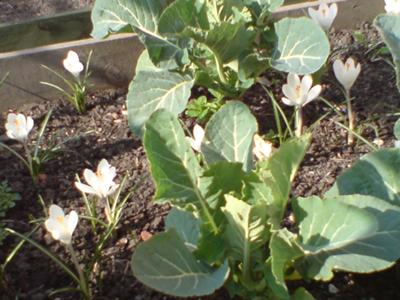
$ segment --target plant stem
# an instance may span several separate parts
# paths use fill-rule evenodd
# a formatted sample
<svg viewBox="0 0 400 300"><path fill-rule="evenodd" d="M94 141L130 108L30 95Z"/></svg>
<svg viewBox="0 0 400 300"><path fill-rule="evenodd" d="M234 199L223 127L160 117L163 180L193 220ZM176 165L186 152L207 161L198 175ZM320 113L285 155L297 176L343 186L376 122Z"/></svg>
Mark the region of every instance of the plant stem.
<svg viewBox="0 0 400 300"><path fill-rule="evenodd" d="M214 53L215 60L217 68L217 71L220 79L223 84L228 84L228 82L224 73L223 65L218 55Z"/></svg>
<svg viewBox="0 0 400 300"><path fill-rule="evenodd" d="M355 118L354 113L352 109L351 99L350 92L351 91L347 90L346 89L345 94L347 104L348 116L349 124L348 141L348 145L352 145L354 142L354 137L353 133L355 128Z"/></svg>
<svg viewBox="0 0 400 300"><path fill-rule="evenodd" d="M301 106L296 108L295 117L296 120L295 121L296 125L295 134L296 137L300 137L303 133L303 121L302 112L302 108Z"/></svg>
<svg viewBox="0 0 400 300"><path fill-rule="evenodd" d="M89 291L85 276L80 266L75 252L71 244L71 243L66 246L71 255L71 258L74 265L77 271L79 276L80 286L81 290L84 295L85 298L87 299L91 299L90 291Z"/></svg>

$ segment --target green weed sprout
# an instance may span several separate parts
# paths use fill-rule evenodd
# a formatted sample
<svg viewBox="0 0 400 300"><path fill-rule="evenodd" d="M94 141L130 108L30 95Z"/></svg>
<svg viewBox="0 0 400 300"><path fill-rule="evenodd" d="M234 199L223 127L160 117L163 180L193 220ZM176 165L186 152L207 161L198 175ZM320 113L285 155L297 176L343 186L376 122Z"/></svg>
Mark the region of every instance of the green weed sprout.
<svg viewBox="0 0 400 300"><path fill-rule="evenodd" d="M74 78L73 80L69 80L54 70L44 65L41 66L49 71L64 81L64 82L68 87L70 91L67 91L63 88L55 84L47 82L40 82L43 84L51 87L57 90L67 98L74 106L79 114L86 113L86 98L88 90L88 80L90 76L89 68L92 55L93 51L90 51L87 62L85 67L80 61L77 53L72 50L68 52L67 57L63 61L63 65L66 70L72 74ZM83 78L80 74L83 70L84 72Z"/></svg>

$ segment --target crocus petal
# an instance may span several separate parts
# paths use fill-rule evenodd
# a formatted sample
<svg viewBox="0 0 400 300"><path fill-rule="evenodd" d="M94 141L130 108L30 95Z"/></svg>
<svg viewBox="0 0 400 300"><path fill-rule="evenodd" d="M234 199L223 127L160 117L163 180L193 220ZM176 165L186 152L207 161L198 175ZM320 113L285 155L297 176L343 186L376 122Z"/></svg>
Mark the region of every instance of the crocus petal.
<svg viewBox="0 0 400 300"><path fill-rule="evenodd" d="M201 143L198 143L197 141L190 137L186 137L187 140L190 144L193 149L194 150L198 152L200 152L201 148Z"/></svg>
<svg viewBox="0 0 400 300"><path fill-rule="evenodd" d="M291 101L290 99L283 97L282 98L282 102L286 105L291 106L295 106L296 104L296 103Z"/></svg>
<svg viewBox="0 0 400 300"><path fill-rule="evenodd" d="M311 7L308 8L308 13L312 20L313 18L314 22L315 22L319 23L317 15L318 15L318 11L315 9Z"/></svg>
<svg viewBox="0 0 400 300"><path fill-rule="evenodd" d="M33 119L31 117L27 117L27 121L26 128L28 133L33 129L34 123Z"/></svg>
<svg viewBox="0 0 400 300"><path fill-rule="evenodd" d="M332 20L331 23L332 24L337 15L338 11L338 7L336 3L334 3L330 5L329 12L329 16L331 19Z"/></svg>
<svg viewBox="0 0 400 300"><path fill-rule="evenodd" d="M49 216L51 219L59 217L64 217L65 215L61 207L57 205L53 204L49 207Z"/></svg>
<svg viewBox="0 0 400 300"><path fill-rule="evenodd" d="M200 142L200 144L203 139L205 134L205 133L204 129L199 125L197 124L196 123L193 129L193 135L196 141Z"/></svg>
<svg viewBox="0 0 400 300"><path fill-rule="evenodd" d="M293 88L300 84L300 79L298 75L297 74L289 73L287 77L287 84Z"/></svg>
<svg viewBox="0 0 400 300"><path fill-rule="evenodd" d="M306 102L303 105L303 106L316 98L320 95L322 88L322 86L320 85L315 85L310 91L307 96Z"/></svg>
<svg viewBox="0 0 400 300"><path fill-rule="evenodd" d="M59 224L54 218L50 218L46 220L45 223L46 230L51 233L52 237L57 240L58 240L60 236L59 228Z"/></svg>
<svg viewBox="0 0 400 300"><path fill-rule="evenodd" d="M288 84L284 84L282 87L282 91L285 96L290 99L296 99L297 96L295 92L293 87L292 86Z"/></svg>
<svg viewBox="0 0 400 300"><path fill-rule="evenodd" d="M85 169L83 175L83 176L86 181L96 192L99 190L100 186L98 178L94 172L88 169Z"/></svg>
<svg viewBox="0 0 400 300"><path fill-rule="evenodd" d="M71 235L72 235L78 223L78 215L75 211L71 211L66 217L66 224L69 231Z"/></svg>
<svg viewBox="0 0 400 300"><path fill-rule="evenodd" d="M304 75L301 81L301 89L303 94L307 94L309 91L312 85L313 81L311 76L309 75Z"/></svg>
<svg viewBox="0 0 400 300"><path fill-rule="evenodd" d="M88 194L97 194L97 193L92 187L85 184L79 182L75 182L75 187L82 192Z"/></svg>

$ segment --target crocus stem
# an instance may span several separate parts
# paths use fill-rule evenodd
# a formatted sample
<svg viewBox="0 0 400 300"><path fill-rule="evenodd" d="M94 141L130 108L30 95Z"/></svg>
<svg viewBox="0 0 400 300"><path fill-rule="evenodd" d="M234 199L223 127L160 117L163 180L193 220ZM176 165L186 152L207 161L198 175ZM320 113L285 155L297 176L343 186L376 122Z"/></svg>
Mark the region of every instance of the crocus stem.
<svg viewBox="0 0 400 300"><path fill-rule="evenodd" d="M349 90L346 90L345 94L347 105L348 116L349 124L348 141L348 145L350 145L354 143L354 137L353 133L355 128L355 117L353 112L352 107L350 92Z"/></svg>
<svg viewBox="0 0 400 300"><path fill-rule="evenodd" d="M80 282L80 288L82 292L84 295L85 299L91 299L90 291L89 291L87 282L82 269L80 265L75 252L71 244L67 244L68 251L70 252L72 261L78 273Z"/></svg>
<svg viewBox="0 0 400 300"><path fill-rule="evenodd" d="M300 137L302 135L303 131L303 124L302 111L302 107L298 107L297 109L296 107L295 118L296 124L295 135L296 137Z"/></svg>

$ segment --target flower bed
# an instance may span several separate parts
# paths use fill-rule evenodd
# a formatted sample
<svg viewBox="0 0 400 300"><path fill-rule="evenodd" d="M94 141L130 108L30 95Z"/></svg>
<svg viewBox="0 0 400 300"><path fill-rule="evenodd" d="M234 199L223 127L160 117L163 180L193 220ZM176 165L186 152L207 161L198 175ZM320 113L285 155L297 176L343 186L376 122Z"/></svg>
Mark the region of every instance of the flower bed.
<svg viewBox="0 0 400 300"><path fill-rule="evenodd" d="M105 157L117 170L117 182L121 183L124 174L128 172L125 193L137 184L137 188L129 198L121 220L114 234L102 251L102 259L95 269L90 281L90 289L94 298L119 299L176 299L153 292L139 283L130 270L130 260L137 246L151 240L151 236L164 229L164 218L171 208L167 205L160 205L150 202L155 192L141 141L130 132L126 120L125 92L119 90L91 94L86 113L80 116L70 105L63 102L39 104L23 112L33 117L35 124L39 124L49 110L54 109L44 139L44 146L50 146L45 142L52 139L61 140L72 136L77 137L65 144L66 151L62 152L54 159L45 164L35 185L24 167L14 156L1 152L0 165L2 171L0 180L6 179L13 191L20 193L22 199L8 212L6 225L16 231L26 233L46 219L46 211L51 203L56 203L67 212L75 210L81 215L87 215L87 210L80 194L74 185L76 174L82 175L84 168L95 170L99 162ZM357 119L358 132L369 144L356 138L354 144L348 145L347 141L348 131L339 125L342 120L324 101L313 101L303 108L305 126L313 128L312 141L294 181L290 198L323 195L329 190L339 175L363 155L372 151L374 147L392 147L394 142L393 127L397 118L394 114L400 98L396 89L393 68L382 59L389 59L384 55L373 56L370 49L379 37L369 24L361 28L364 39L350 31L331 32L330 39L334 56L327 65L328 70L321 80L323 95L339 112L346 113L344 99L330 67L336 56L344 57L352 56L361 63L362 71L352 90L353 106ZM25 244L6 268L3 285L7 297L19 296L28 299L47 298L50 292L70 285L71 281L60 268L29 243ZM359 275L340 273L329 283L289 281L288 285L292 292L299 286L303 286L318 299L356 299L364 297L373 297L377 299L393 299L399 296L395 276L398 269L396 266L387 271L370 275ZM278 131L271 111L272 103L260 84L256 84L245 93L243 100L257 118L261 134L268 134L268 130ZM73 244L79 260L85 265L99 242L92 231L90 219L81 219L73 236ZM31 238L48 248L63 260L72 265L70 256L61 244L53 239L43 226L39 226ZM282 97L281 87L286 81L286 75L274 71L263 74L267 86L278 100ZM9 236L1 249L0 257L4 258L19 240ZM296 232L296 226L289 208L283 221L284 227ZM192 99L200 95L211 96L204 88L193 88ZM76 299L79 295L70 292L55 295L64 299ZM221 289L208 299L220 299L229 297ZM195 123L193 119L184 116L184 123L191 129ZM98 212L103 221L107 220L103 206L99 205ZM37 200L39 195L43 197L44 205ZM19 151L20 145L9 143ZM326 114L319 123L313 123ZM290 108L285 108L285 112L291 112ZM6 115L0 121L4 124Z"/></svg>

